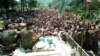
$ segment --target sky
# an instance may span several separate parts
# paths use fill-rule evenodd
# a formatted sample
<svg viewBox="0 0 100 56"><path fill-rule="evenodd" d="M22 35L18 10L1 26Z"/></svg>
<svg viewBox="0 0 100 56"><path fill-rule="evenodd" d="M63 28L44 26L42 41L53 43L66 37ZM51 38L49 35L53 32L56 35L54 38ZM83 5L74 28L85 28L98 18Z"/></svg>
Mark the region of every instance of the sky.
<svg viewBox="0 0 100 56"><path fill-rule="evenodd" d="M54 0L36 0L41 4L46 5L52 2Z"/></svg>
<svg viewBox="0 0 100 56"><path fill-rule="evenodd" d="M15 1L19 1L21 0L17 0Z"/></svg>
<svg viewBox="0 0 100 56"><path fill-rule="evenodd" d="M51 0L37 0L38 2L43 3L48 3L53 1Z"/></svg>

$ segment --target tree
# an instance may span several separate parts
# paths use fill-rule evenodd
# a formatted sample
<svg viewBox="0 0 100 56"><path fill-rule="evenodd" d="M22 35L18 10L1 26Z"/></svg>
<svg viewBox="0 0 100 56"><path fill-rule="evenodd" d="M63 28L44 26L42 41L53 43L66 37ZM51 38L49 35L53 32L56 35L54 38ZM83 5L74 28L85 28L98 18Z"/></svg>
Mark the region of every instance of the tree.
<svg viewBox="0 0 100 56"><path fill-rule="evenodd" d="M82 1L78 0L53 0L52 4L54 4L52 6L59 10L60 13L63 14L65 13L63 12L67 9L70 9L68 8L72 6L73 7L78 7L76 6L81 3L77 3Z"/></svg>
<svg viewBox="0 0 100 56"><path fill-rule="evenodd" d="M0 7L3 8L8 9L10 5L8 0L4 1L6 0L0 0Z"/></svg>
<svg viewBox="0 0 100 56"><path fill-rule="evenodd" d="M25 7L29 10L33 9L31 8L33 7L37 7L37 1L35 0L21 0L21 10L24 11L25 10L24 7Z"/></svg>
<svg viewBox="0 0 100 56"><path fill-rule="evenodd" d="M10 0L9 3L10 1L10 7L14 8L14 7L18 5L18 2L14 0Z"/></svg>
<svg viewBox="0 0 100 56"><path fill-rule="evenodd" d="M29 5L30 11L32 8L33 7L37 7L37 1L35 0L30 0Z"/></svg>
<svg viewBox="0 0 100 56"><path fill-rule="evenodd" d="M24 11L25 0L21 0L21 11Z"/></svg>
<svg viewBox="0 0 100 56"><path fill-rule="evenodd" d="M17 3L15 0L0 0L0 8L3 8L7 10L11 7L13 8L14 7L18 4Z"/></svg>

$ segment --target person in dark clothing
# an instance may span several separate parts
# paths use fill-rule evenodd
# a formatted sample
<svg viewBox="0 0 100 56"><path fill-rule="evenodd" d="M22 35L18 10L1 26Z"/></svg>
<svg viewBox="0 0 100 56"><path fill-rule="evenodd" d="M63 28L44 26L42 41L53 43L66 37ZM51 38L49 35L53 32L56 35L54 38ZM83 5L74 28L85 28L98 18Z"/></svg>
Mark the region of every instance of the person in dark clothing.
<svg viewBox="0 0 100 56"><path fill-rule="evenodd" d="M91 50L90 49L91 44L90 46L91 39L91 36L88 28L85 33L85 39L83 44L83 48L87 50Z"/></svg>
<svg viewBox="0 0 100 56"><path fill-rule="evenodd" d="M98 47L98 41L100 40L99 36L100 38L100 31L95 31L92 37L92 41L93 39L91 47L93 48L91 48L93 52L94 51L96 53L97 53L99 48Z"/></svg>
<svg viewBox="0 0 100 56"><path fill-rule="evenodd" d="M61 36L62 40L66 43L67 41L67 37L65 33L63 32L61 32Z"/></svg>
<svg viewBox="0 0 100 56"><path fill-rule="evenodd" d="M2 44L2 33L3 29L0 29L0 44Z"/></svg>

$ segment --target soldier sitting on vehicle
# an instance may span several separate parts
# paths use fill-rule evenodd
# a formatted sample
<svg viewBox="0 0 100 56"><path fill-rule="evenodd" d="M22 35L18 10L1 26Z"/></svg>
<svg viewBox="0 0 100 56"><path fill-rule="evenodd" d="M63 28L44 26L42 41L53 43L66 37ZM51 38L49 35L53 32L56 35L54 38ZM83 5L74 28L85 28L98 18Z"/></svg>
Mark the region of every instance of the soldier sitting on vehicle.
<svg viewBox="0 0 100 56"><path fill-rule="evenodd" d="M36 43L38 39L39 38L35 37L37 35L33 33L34 31L32 27L33 24L30 22L28 22L26 26L26 28L22 29L20 33L21 35L21 47L25 49L27 51L29 48L31 50L35 43ZM35 36L33 36L34 34Z"/></svg>
<svg viewBox="0 0 100 56"><path fill-rule="evenodd" d="M12 51L16 49L19 44L18 45L18 41L15 41L17 36L16 35L17 32L14 30L14 25L13 24L9 24L8 27L8 29L4 31L3 32L2 41L2 45L1 50L5 51L9 50L7 51Z"/></svg>

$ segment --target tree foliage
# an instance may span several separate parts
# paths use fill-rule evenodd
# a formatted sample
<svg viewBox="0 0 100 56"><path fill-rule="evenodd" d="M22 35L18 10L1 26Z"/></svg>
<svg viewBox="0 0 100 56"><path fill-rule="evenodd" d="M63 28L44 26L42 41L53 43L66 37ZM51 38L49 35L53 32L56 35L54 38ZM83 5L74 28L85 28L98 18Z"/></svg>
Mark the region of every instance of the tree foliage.
<svg viewBox="0 0 100 56"><path fill-rule="evenodd" d="M35 0L30 0L30 2L29 3L31 7L37 7L37 1Z"/></svg>
<svg viewBox="0 0 100 56"><path fill-rule="evenodd" d="M9 8L9 7L13 7L17 5L17 2L14 0L0 0L0 8L10 9Z"/></svg>
<svg viewBox="0 0 100 56"><path fill-rule="evenodd" d="M37 1L35 0L21 0L21 8L24 12L24 7L27 7L28 11L30 9L31 11L31 8L36 7L37 7Z"/></svg>

